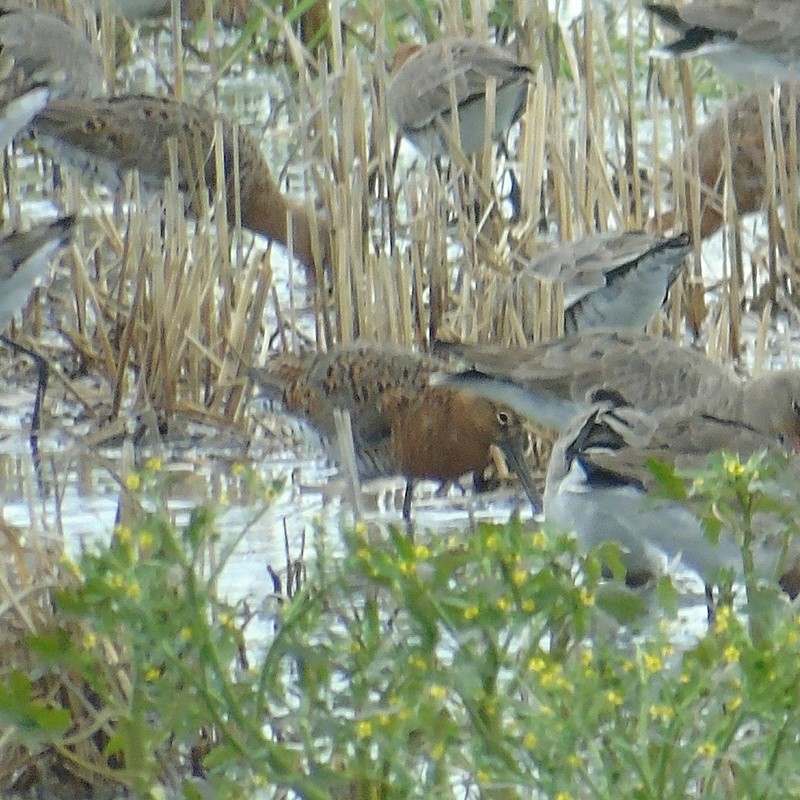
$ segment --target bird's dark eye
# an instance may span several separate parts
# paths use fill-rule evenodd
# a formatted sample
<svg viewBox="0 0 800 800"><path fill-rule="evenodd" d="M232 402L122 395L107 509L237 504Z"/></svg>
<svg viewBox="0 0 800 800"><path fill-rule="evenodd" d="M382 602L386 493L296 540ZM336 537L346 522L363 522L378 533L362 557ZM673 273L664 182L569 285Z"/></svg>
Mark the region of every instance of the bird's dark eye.
<svg viewBox="0 0 800 800"><path fill-rule="evenodd" d="M497 419L501 426L506 426L509 424L509 415L507 411L498 410L497 413Z"/></svg>

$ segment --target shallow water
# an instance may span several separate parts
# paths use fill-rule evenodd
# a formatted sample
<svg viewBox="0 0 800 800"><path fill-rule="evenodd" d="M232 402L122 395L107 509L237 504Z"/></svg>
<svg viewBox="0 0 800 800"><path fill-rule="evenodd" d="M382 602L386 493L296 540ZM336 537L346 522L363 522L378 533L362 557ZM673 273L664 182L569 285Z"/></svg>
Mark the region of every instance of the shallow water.
<svg viewBox="0 0 800 800"><path fill-rule="evenodd" d="M180 523L195 504L211 500L224 506L218 522L223 537L238 537L252 514L242 496L241 481L233 475L233 463L251 464L265 477L284 476L288 482L272 508L246 531L220 578L222 594L234 603L244 600L257 607L274 589L267 568L271 567L285 580L288 560L309 556L302 543L318 527L334 549L338 546L341 527L352 523L353 513L343 482L316 445L302 443L295 449L284 445L295 436L270 436L258 425L252 441L242 433L225 433L189 425L156 447L170 472L185 476L169 505ZM110 537L120 505L121 483L135 464L134 455L119 448L87 448L84 438L93 427L76 425L77 409L57 386L48 396L40 447L42 469L38 475L27 437L34 373L22 366L18 375L6 370L7 377L0 392L0 501L6 522L19 527L27 539L60 542L68 554L75 556L85 547ZM252 66L220 81L216 90L221 105L254 130L270 129L268 158L276 173L296 159L294 129L287 124L280 102L286 92L287 74L272 66L256 71ZM477 498L452 489L445 497L434 497L436 486L429 484L419 488L413 511L417 528L443 535L452 530L466 531L475 519L506 520L518 504L529 514L521 494L510 489ZM154 92L163 84L154 62L169 64L169 35L141 37L141 53L124 71L119 81L132 91ZM297 309L298 335L313 336L313 320L299 269L292 272L284 256L275 249L271 255L278 302ZM381 524L400 523L403 483L400 479L370 482L361 497L365 520ZM23 215L35 220L52 213L52 202L45 200L38 176L26 182L26 171L33 173L33 158L24 154L16 160L16 177L24 189ZM771 337L770 367L786 362L797 338L787 323L780 319ZM718 241L704 247L704 272L721 277L722 249ZM205 65L193 64L185 73L189 85L202 85L211 77ZM99 186L86 192L90 202L108 209L112 198ZM267 331L276 329L275 307L268 303L264 324ZM405 145L401 151L403 169L412 163L416 154ZM754 316L746 317L747 336L754 337L759 321ZM290 187L300 194L301 180L293 180ZM259 239L254 258L267 246ZM283 427L272 417L271 427Z"/></svg>

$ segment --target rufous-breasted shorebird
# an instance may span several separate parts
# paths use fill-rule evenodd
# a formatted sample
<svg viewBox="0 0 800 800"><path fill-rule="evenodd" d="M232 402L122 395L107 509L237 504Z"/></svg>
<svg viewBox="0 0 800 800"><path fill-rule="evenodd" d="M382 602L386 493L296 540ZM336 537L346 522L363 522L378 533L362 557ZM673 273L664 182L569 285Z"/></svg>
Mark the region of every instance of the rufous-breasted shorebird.
<svg viewBox="0 0 800 800"><path fill-rule="evenodd" d="M329 258L330 227L322 215L311 214L304 205L282 193L273 178L257 140L243 128L224 116L213 114L198 106L169 99L138 95L128 95L103 99L63 100L52 103L36 118L34 128L37 143L57 161L62 161L112 186L118 186L126 172L137 170L144 188L159 193L170 174L170 141L176 144L179 188L185 193L189 212L197 207L199 188L204 184L206 191L214 191L217 184L214 148L216 122L221 123L228 220L234 220L237 192L241 202L241 221L246 228L287 246L290 240L294 254L312 272L316 263L323 269ZM233 161L238 153L238 174Z"/></svg>
<svg viewBox="0 0 800 800"><path fill-rule="evenodd" d="M726 136L730 147L730 165L731 185L735 213L741 216L765 209L768 200L767 190L771 183L767 173L768 159L765 148L763 111L771 116L772 110L764 107L765 97L754 92L734 100L721 109L683 145L684 165L687 172L687 198L692 199L691 183L696 177L691 167L696 155L700 189L699 233L704 239L713 235L721 228L725 219L723 203L727 180L726 149ZM785 149L790 147L792 127L800 122L800 91L785 83L781 88L778 104L778 128L770 134L779 136ZM671 211L663 219L663 226L668 229L673 223L674 215Z"/></svg>
<svg viewBox="0 0 800 800"><path fill-rule="evenodd" d="M350 414L359 477L363 479L400 474L408 480L402 515L409 518L414 480L452 481L472 471L478 485L490 460L491 445L499 447L530 493L534 492L523 454L528 438L519 416L500 405L473 397L468 393L427 386L430 375L448 367L443 361L398 347L365 343L332 347L328 352L303 355L282 354L271 358L265 368L251 369L250 376L260 395L278 401L286 412L310 423L334 449L336 440L334 409L341 408Z"/></svg>

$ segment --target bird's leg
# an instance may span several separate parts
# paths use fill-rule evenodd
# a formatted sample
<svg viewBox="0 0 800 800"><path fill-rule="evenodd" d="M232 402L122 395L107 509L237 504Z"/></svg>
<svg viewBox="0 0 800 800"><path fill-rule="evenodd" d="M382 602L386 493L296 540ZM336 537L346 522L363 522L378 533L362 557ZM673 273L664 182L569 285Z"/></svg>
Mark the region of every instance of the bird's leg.
<svg viewBox="0 0 800 800"><path fill-rule="evenodd" d="M40 429L40 425L41 407L46 389L49 375L48 365L44 357L4 335L0 335L0 340L11 348L16 352L21 352L29 356L33 361L36 366L38 376L36 396L32 414L31 431L32 436L37 435Z"/></svg>
<svg viewBox="0 0 800 800"><path fill-rule="evenodd" d="M402 509L402 514L403 518L406 522L410 522L411 511L411 507L413 496L413 490L414 486L412 478L407 478Z"/></svg>

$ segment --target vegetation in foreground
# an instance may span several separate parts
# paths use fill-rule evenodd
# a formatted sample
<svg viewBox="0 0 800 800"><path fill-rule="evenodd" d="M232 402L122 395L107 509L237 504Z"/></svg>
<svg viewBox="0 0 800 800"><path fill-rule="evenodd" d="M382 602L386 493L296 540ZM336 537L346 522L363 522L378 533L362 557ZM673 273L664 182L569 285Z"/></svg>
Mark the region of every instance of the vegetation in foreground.
<svg viewBox="0 0 800 800"><path fill-rule="evenodd" d="M769 633L756 636L729 606L721 607L711 628L684 650L676 644L674 623L647 624L637 636L609 621L597 559L579 559L572 539L544 530L532 532L513 519L506 525L483 525L464 538L413 543L397 530L379 545L368 541L366 528L347 532L344 555L331 557L320 532L304 580L270 596L258 615L219 600L214 588L226 552L215 537L215 510L199 506L180 529L169 524L164 499L168 482L153 463L128 481L148 510L132 526L118 526L111 544L63 566L56 589L34 593L21 586L3 611L4 658L0 683L0 779L5 792L55 772L63 796L87 796L101 785L127 787L137 796L154 796L164 788L190 798L211 787L213 797L396 798L420 797L575 798L791 797L800 793L795 754L800 726L800 616L774 591L769 605L762 599L750 615L770 613ZM763 499L780 481L771 464L718 461L689 486L699 504L736 515L745 531L752 511L783 508ZM246 646L247 625L266 622L274 631L255 647ZM636 608L615 595L609 606L618 617ZM254 485L263 508L279 486Z"/></svg>

